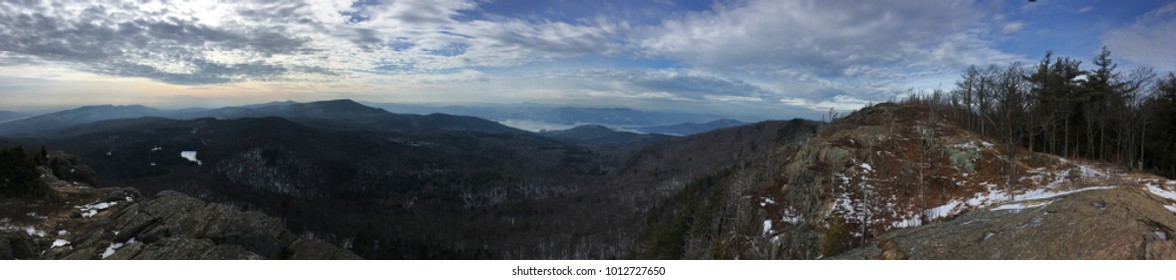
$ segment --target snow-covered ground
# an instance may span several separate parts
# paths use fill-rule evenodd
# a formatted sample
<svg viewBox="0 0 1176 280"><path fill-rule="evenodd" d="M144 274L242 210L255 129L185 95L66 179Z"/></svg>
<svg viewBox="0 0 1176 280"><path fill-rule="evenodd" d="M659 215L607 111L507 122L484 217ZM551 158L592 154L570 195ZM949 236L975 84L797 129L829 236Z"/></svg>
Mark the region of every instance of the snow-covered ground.
<svg viewBox="0 0 1176 280"><path fill-rule="evenodd" d="M105 250L100 257L103 259L107 258L114 254L117 250L127 245L133 244L137 241L132 237L125 243L111 243Z"/></svg>
<svg viewBox="0 0 1176 280"><path fill-rule="evenodd" d="M198 160L197 157L197 152L195 151L182 151L180 156L192 162L194 162L198 164L198 165L202 165L202 161Z"/></svg>
<svg viewBox="0 0 1176 280"><path fill-rule="evenodd" d="M782 215L781 222L792 224L797 224L802 223L803 219L799 213L790 208L785 208Z"/></svg>
<svg viewBox="0 0 1176 280"><path fill-rule="evenodd" d="M985 187L985 191L977 192L970 197L962 199L955 199L926 211L927 220L933 220L938 218L957 215L966 211L976 209L988 207L990 211L1000 211L1004 210L1019 211L1025 209L1046 206L1053 202L1052 198L1084 191L1114 188L1118 186L1092 186L1077 188L1062 188L1073 184L1072 179L1097 179L1108 178L1108 171L1084 164L1074 163L1073 167L1055 171L1042 168L1029 170L1023 178L1040 187L1032 190L1010 192L993 183L983 182L978 184ZM906 218L891 223L891 228L906 228L922 225L923 214L913 213ZM1176 192L1168 192L1172 199L1176 200ZM963 147L971 147L975 144L969 143L959 145ZM1062 158L1061 163L1065 164L1070 163ZM992 144L980 143L986 147ZM1159 188L1155 191L1166 191ZM1047 183L1046 178L1052 178Z"/></svg>
<svg viewBox="0 0 1176 280"><path fill-rule="evenodd" d="M81 212L81 216L86 218L95 216L99 211L108 209L110 207L118 204L118 202L103 202L101 203L96 203L78 206L74 206Z"/></svg>
<svg viewBox="0 0 1176 280"><path fill-rule="evenodd" d="M1168 199L1172 200L1176 200L1176 192L1163 188L1159 185L1149 182L1146 185L1146 189L1152 193L1158 196Z"/></svg>
<svg viewBox="0 0 1176 280"><path fill-rule="evenodd" d="M763 207L770 204L774 204L776 203L773 199L766 197L762 197L764 198L761 198L760 206Z"/></svg>

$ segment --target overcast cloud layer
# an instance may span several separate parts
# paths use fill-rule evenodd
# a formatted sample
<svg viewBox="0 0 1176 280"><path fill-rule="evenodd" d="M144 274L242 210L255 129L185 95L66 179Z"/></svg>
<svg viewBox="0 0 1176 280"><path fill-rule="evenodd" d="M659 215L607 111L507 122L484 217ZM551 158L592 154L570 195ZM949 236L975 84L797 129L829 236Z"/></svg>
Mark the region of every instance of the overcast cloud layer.
<svg viewBox="0 0 1176 280"><path fill-rule="evenodd" d="M656 110L702 110L768 118L817 117L827 109L848 110L897 98L911 88L924 89L949 85L966 65L1037 60L1046 50L1086 60L1103 44L1110 46L1122 63L1176 71L1176 5L1157 2L1104 3L1096 1L1035 2L909 1L785 1L603 2L419 0L401 1L132 0L114 1L61 1L15 0L0 3L0 110L93 104L142 104L167 107L210 106L291 99L305 101L337 97L377 102L448 103L477 102L535 102L585 106L622 106Z"/></svg>

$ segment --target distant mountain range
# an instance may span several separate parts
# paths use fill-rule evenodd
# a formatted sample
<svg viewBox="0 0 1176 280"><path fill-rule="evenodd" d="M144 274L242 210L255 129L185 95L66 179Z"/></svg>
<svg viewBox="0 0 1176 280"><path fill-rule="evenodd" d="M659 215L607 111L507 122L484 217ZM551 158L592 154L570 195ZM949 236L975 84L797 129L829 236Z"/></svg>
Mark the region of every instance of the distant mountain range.
<svg viewBox="0 0 1176 280"><path fill-rule="evenodd" d="M87 106L13 121L0 124L0 135L37 135L50 133L63 128L103 120L127 118L135 118L147 116L164 116L166 112L158 109L137 105L125 105L121 106L109 105L98 105L96 106Z"/></svg>
<svg viewBox="0 0 1176 280"><path fill-rule="evenodd" d="M373 106L396 112L423 114L439 112L448 114L472 116L502 122L527 122L551 124L568 128L585 124L596 124L616 128L630 128L643 132L662 133L641 129L647 127L651 128L678 124L699 123L722 119L730 117L701 113L682 113L645 111L626 108L592 108L557 106L548 106L540 104L467 106L437 106L385 103L370 103ZM696 129L684 129L683 133L669 132L684 135L705 131ZM528 130L537 131L541 129L521 127Z"/></svg>
<svg viewBox="0 0 1176 280"><path fill-rule="evenodd" d="M209 109L195 108L176 110L163 110L137 105L110 105L88 106L26 118L20 113L0 112L0 120L8 116L12 121L0 121L0 136L41 136L59 133L74 126L104 120L152 117L186 120L202 118L233 119L252 117L280 117L306 125L345 129L380 130L405 132L460 131L495 133L520 133L524 130L541 131L518 123L536 123L568 128L584 124L594 124L616 128L624 128L637 132L677 135L687 135L744 124L739 121L703 114L651 112L622 108L591 108L522 106L518 107L466 106L436 107L374 103L384 109L372 107L350 100L343 99L303 103L286 101ZM703 123L698 122L715 119L720 120ZM518 127L507 126L501 123L509 123ZM72 128L76 130L88 130L85 128Z"/></svg>
<svg viewBox="0 0 1176 280"><path fill-rule="evenodd" d="M166 111L138 105L117 106L107 105L82 107L9 122L0 124L0 135L17 136L41 136L92 130L88 128L73 128L78 125L107 120L155 117L186 120L203 118L230 119L272 117L279 117L307 125L343 129L375 130L405 132L431 132L448 131L455 132L520 133L524 131L493 122L472 117L438 114L420 115L391 113L381 109L369 107L350 100L330 100L305 103L281 102L212 109L191 109L172 111Z"/></svg>
<svg viewBox="0 0 1176 280"><path fill-rule="evenodd" d="M3 123L15 120L26 117L27 115L18 112L6 111L0 111L0 123Z"/></svg>
<svg viewBox="0 0 1176 280"><path fill-rule="evenodd" d="M685 123L663 126L656 126L636 128L634 129L637 130L649 133L656 133L680 136L702 133L718 129L745 125L748 124L737 120L727 119L720 119L705 123Z"/></svg>
<svg viewBox="0 0 1176 280"><path fill-rule="evenodd" d="M539 134L550 138L588 146L607 147L623 147L627 146L636 147L640 147L674 137L671 136L658 134L645 134L623 131L617 131L607 127L599 125L584 125L565 130L558 130L542 131Z"/></svg>

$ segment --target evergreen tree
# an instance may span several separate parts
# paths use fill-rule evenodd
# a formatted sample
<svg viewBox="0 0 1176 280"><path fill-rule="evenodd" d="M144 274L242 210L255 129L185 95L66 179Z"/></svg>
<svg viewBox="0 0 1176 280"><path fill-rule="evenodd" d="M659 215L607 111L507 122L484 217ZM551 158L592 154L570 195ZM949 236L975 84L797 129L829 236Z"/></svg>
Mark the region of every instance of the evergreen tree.
<svg viewBox="0 0 1176 280"><path fill-rule="evenodd" d="M36 167L36 160L31 156L26 153L20 145L0 149L0 196L5 197L42 197L48 194L48 189L39 178L40 177Z"/></svg>

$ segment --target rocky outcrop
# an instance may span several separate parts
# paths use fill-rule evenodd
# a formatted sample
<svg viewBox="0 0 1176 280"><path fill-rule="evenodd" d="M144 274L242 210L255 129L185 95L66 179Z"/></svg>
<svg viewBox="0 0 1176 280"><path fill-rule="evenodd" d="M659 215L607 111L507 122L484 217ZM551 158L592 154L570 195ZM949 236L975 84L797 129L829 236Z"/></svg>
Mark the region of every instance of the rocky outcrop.
<svg viewBox="0 0 1176 280"><path fill-rule="evenodd" d="M660 228L651 246L676 254L651 256L667 258L818 259L1176 259L1172 228L1176 228L1176 180L1126 170L1115 165L1006 148L1003 143L956 126L925 106L882 104L868 107L825 126L814 136L796 145L777 145L772 156L739 165L724 175L690 184L710 186L696 189L725 191L697 192L679 197L701 207L686 208L676 214L678 225Z"/></svg>
<svg viewBox="0 0 1176 280"><path fill-rule="evenodd" d="M95 204L120 203L106 212L93 215L95 228L72 241L73 246L51 249L44 257L51 259L358 259L359 257L349 251L319 242L300 238L285 228L281 221L258 212L241 212L222 204L205 202L177 192L166 191L151 199L136 203L137 193L117 191Z"/></svg>
<svg viewBox="0 0 1176 280"><path fill-rule="evenodd" d="M0 232L0 259L6 260L19 259L25 259L32 258L37 255L34 252L35 245L29 235L22 232Z"/></svg>
<svg viewBox="0 0 1176 280"><path fill-rule="evenodd" d="M976 210L962 215L953 220L897 231L881 236L871 243L835 257L839 259L1156 259L1176 259L1176 240L1173 236L1173 230L1176 226L1176 216L1163 206L1166 201L1139 188L1121 187L1078 192L1049 200L1035 201L1036 207L1010 206Z"/></svg>
<svg viewBox="0 0 1176 280"><path fill-rule="evenodd" d="M78 182L84 183L93 186L97 186L97 174L92 168L82 162L79 157L59 151L47 152L48 161L46 163L46 167L50 169L52 173L55 177L65 181Z"/></svg>
<svg viewBox="0 0 1176 280"><path fill-rule="evenodd" d="M165 191L152 198L144 198L133 188L93 188L83 183L58 179L45 167L42 178L53 190L52 197L39 201L5 201L2 205L7 217L0 220L0 259L177 259L200 260L255 259L360 259L354 253L327 243L301 238L287 229L281 220L255 211L240 211L223 204L206 202L175 191Z"/></svg>

